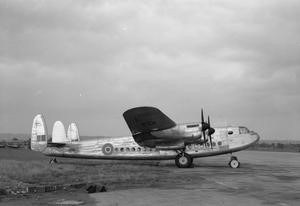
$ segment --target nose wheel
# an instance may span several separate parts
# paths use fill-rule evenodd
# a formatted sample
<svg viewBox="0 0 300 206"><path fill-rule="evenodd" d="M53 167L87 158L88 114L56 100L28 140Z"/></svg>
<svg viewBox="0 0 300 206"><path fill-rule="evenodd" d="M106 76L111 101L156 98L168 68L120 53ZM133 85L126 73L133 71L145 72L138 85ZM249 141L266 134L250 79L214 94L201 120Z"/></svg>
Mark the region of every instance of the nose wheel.
<svg viewBox="0 0 300 206"><path fill-rule="evenodd" d="M240 166L240 162L238 160L236 156L231 156L231 158L229 162L230 163L228 163L231 168L238 168Z"/></svg>
<svg viewBox="0 0 300 206"><path fill-rule="evenodd" d="M178 168L187 168L191 167L193 162L193 158L188 154L184 152L183 153L179 153L176 157L175 159L175 163Z"/></svg>

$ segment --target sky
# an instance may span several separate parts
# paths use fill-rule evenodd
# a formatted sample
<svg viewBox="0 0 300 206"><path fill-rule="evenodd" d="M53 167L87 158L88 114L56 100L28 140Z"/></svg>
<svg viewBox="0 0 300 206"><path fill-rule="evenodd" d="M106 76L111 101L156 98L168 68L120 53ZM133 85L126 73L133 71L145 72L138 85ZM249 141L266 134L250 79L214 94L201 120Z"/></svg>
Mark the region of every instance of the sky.
<svg viewBox="0 0 300 206"><path fill-rule="evenodd" d="M121 114L128 109L138 106L156 106L177 123L200 121L200 111L203 107L206 115L210 115L213 126L243 125L259 133L262 139L299 139L300 111L300 0L254 0L250 1L230 0L219 1L215 0L94 0L63 1L59 0L0 0L0 132L23 133L30 133L33 117L40 113L44 114L50 135L55 121L60 120L66 125L76 121L81 135L104 135L115 136L131 134Z"/></svg>

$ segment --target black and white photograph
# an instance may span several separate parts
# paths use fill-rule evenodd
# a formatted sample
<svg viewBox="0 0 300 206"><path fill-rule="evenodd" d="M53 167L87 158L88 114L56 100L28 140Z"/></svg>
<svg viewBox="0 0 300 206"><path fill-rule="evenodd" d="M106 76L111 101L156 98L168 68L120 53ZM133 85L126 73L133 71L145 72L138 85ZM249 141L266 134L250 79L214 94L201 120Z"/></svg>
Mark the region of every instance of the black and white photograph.
<svg viewBox="0 0 300 206"><path fill-rule="evenodd" d="M250 1L230 0L0 0L0 206L62 205L127 206L296 206L300 203L300 0L254 0Z"/></svg>

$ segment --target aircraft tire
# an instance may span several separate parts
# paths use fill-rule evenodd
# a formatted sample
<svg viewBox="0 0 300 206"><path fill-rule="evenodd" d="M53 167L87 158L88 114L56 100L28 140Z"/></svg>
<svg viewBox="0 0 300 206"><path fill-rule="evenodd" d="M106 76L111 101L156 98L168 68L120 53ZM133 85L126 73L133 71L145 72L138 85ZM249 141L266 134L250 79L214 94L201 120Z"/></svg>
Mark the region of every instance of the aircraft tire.
<svg viewBox="0 0 300 206"><path fill-rule="evenodd" d="M178 154L175 159L175 163L178 168L187 168L191 167L193 160L193 158L189 155L186 153L181 153L183 154Z"/></svg>
<svg viewBox="0 0 300 206"><path fill-rule="evenodd" d="M232 168L238 168L240 166L240 162L238 160L234 159L232 159L231 161L230 159L229 166Z"/></svg>

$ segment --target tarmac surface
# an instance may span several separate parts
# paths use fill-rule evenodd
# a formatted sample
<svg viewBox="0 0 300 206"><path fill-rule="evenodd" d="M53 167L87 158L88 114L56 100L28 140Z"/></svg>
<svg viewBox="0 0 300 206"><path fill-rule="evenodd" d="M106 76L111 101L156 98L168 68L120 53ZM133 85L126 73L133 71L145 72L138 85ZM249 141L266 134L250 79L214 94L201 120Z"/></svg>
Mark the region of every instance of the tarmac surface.
<svg viewBox="0 0 300 206"><path fill-rule="evenodd" d="M170 165L159 165L169 167L171 173L165 177L161 177L161 181L151 188L141 188L103 193L95 193L90 196L95 199L96 205L106 206L111 205L133 206L160 205L164 206L179 205L272 205L278 205L282 206L291 205L300 205L300 153L268 152L244 151L235 154L241 163L241 167L237 169L232 169L227 166L228 156L211 157L195 160L195 168L185 169L170 168Z"/></svg>
<svg viewBox="0 0 300 206"><path fill-rule="evenodd" d="M110 206L114 205L125 206L163 205L161 206L174 205L257 205L293 206L300 205L300 153L272 152L242 151L235 154L241 163L241 167L237 169L232 169L227 165L230 155L194 159L195 168L180 169L175 166L173 161L162 161L159 165L149 166L148 173L157 172L160 174L151 183L145 180L144 184L139 184L133 185L128 182L128 188L124 182L120 189L116 188L110 191L110 185L107 185L108 192L100 193L87 194L85 190L63 191L59 191L50 193L38 194L19 199L0 202L0 205L93 205ZM110 163L105 163L108 168ZM137 163L132 163L138 168Z"/></svg>

